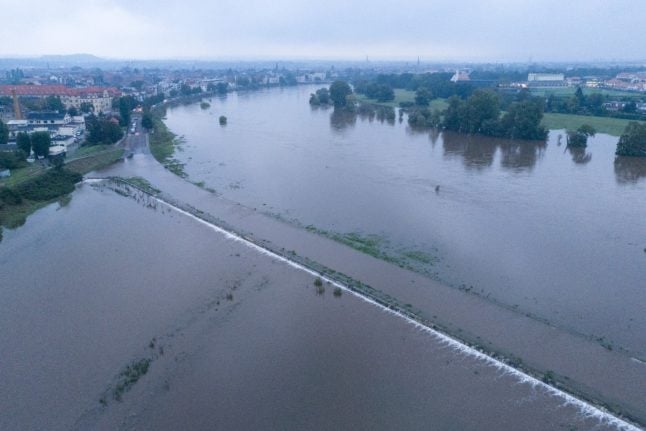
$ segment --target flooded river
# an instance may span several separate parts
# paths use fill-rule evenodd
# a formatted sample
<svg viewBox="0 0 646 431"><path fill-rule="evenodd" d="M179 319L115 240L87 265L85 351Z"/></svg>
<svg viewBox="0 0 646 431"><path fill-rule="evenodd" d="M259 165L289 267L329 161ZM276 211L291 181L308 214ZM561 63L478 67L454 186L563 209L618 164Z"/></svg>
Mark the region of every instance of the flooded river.
<svg viewBox="0 0 646 431"><path fill-rule="evenodd" d="M0 247L0 328L0 428L4 430L131 429L421 429L431 426L435 429L616 429L620 427L587 415L590 411L541 385L443 339L346 292L335 297L332 286L324 282L324 292L316 292L313 275L246 245L139 192L124 197L103 184L85 184L79 187L65 207L55 203L34 214L23 227L7 231ZM128 368L146 362L147 372L124 391Z"/></svg>
<svg viewBox="0 0 646 431"><path fill-rule="evenodd" d="M224 99L212 99L210 109L203 111L197 103L168 110L167 126L186 140L177 155L192 181L199 182L234 201L317 231L374 240L379 248L394 256L412 256L421 269L436 279L538 317L567 330L596 339L606 345L646 357L646 316L643 311L646 298L646 160L614 157L617 137L597 135L583 151L565 149L563 131L552 131L546 143L510 141L460 135L410 131L405 122L381 122L372 117L336 117L331 110L309 108L308 97L315 87L299 87L230 95ZM228 126L219 126L218 115L228 116Z"/></svg>
<svg viewBox="0 0 646 431"><path fill-rule="evenodd" d="M644 251L644 165L625 159L613 162L614 138L599 135L584 154L571 154L558 144L557 133L542 145L410 132L404 124L331 117L331 111L309 109L307 87L228 96L226 100L213 99L210 111L193 104L168 110L168 126L187 139L176 157L185 163L190 180L203 183L199 189L163 169L150 155L140 138L133 157L91 176L143 176L163 192L159 199L108 180L81 183L71 197L37 211L18 229L4 229L0 255L0 430L177 429L482 429L573 430L638 429L429 328L423 327L366 299L325 280L317 293L314 273L283 257L291 249L393 296L455 333L476 338L493 349L516 355L550 379L561 379L588 396L643 419L644 406L640 401L643 364L625 353L644 354ZM388 253L416 257L422 276L330 241L334 233L347 234ZM514 312L516 308L613 344L614 351ZM267 246L264 250L203 220L208 216ZM221 113L230 118L226 128L216 124ZM181 201L189 213L161 201ZM448 288L427 278L429 274L456 287ZM503 309L482 297L510 305Z"/></svg>

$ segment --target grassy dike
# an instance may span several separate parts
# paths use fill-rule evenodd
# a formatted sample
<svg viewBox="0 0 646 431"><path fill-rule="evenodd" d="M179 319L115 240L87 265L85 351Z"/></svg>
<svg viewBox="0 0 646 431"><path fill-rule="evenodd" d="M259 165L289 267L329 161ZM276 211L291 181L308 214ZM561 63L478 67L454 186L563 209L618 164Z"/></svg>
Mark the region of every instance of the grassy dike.
<svg viewBox="0 0 646 431"><path fill-rule="evenodd" d="M151 111L153 122L153 132L149 134L149 144L151 153L156 160L169 170L182 178L186 178L187 174L184 171L184 164L173 157L176 146L181 144L180 138L170 131L163 121L165 114L165 108L160 107Z"/></svg>
<svg viewBox="0 0 646 431"><path fill-rule="evenodd" d="M110 165L123 157L123 149L111 145L103 146L86 147L78 151L76 158L71 159L60 169L31 166L18 170L9 178L0 182L0 227L15 228L24 224L28 216L37 210L51 203L58 201L63 205L69 202L67 196L74 190L75 184L82 180L82 176L87 173ZM2 235L0 230L0 241Z"/></svg>

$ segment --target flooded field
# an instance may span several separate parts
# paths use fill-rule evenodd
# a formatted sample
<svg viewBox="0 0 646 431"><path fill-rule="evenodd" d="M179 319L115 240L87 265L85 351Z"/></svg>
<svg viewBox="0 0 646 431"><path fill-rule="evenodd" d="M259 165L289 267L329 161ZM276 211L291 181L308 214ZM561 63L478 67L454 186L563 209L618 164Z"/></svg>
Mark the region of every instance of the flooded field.
<svg viewBox="0 0 646 431"><path fill-rule="evenodd" d="M0 407L0 429L268 429L416 429L425 428L477 430L486 429L632 429L625 424L608 422L608 417L430 331L422 329L346 291L334 295L334 286L324 282L318 292L313 274L249 246L140 192L118 193L103 183L82 184L65 205L53 204L31 216L24 226L6 232L0 247L0 328Z"/></svg>
<svg viewBox="0 0 646 431"><path fill-rule="evenodd" d="M175 157L183 163L190 179L212 189L231 200L336 239L376 255L387 255L443 282L535 316L567 330L599 341L608 348L624 350L642 358L646 357L646 321L642 304L646 303L646 161L614 157L617 138L602 134L590 140L587 150L573 151L565 149L563 131L552 131L547 143L519 142L458 135L411 131L404 122L382 122L371 116L350 117L334 115L331 110L311 109L307 102L313 86L228 95L226 99L213 99L209 110L201 110L198 104L169 109L167 116L168 127L186 140ZM225 128L218 124L218 115L229 117Z"/></svg>

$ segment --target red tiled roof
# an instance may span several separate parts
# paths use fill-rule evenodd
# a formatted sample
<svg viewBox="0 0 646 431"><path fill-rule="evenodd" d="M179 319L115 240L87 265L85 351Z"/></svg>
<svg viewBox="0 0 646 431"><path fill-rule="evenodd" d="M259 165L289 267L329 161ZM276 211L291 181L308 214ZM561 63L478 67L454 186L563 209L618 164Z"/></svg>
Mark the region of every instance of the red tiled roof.
<svg viewBox="0 0 646 431"><path fill-rule="evenodd" d="M14 92L18 96L32 96L41 97L53 95L56 96L83 96L89 94L102 94L106 90L112 97L120 95L120 91L113 87L99 87L95 86L91 87L75 88L67 87L63 85L0 85L0 96L12 96Z"/></svg>

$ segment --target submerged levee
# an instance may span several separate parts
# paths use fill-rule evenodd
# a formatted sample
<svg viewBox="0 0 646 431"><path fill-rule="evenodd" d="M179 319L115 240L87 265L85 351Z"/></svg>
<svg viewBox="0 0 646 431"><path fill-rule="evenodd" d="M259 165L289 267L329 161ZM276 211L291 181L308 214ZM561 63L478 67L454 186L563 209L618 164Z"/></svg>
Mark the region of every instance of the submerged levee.
<svg viewBox="0 0 646 431"><path fill-rule="evenodd" d="M202 224L232 240L238 242L278 261L317 277L392 315L404 320L418 329L432 336L443 344L459 353L479 360L497 369L501 374L513 376L520 383L541 389L562 400L563 405L574 406L583 418L593 418L601 424L606 424L627 431L639 431L641 428L616 415L586 398L584 393L571 393L563 389L549 384L538 377L544 374L536 370L523 369L510 365L505 358L476 345L472 345L453 334L427 322L408 307L402 305L394 298L351 278L308 259L293 252L278 251L268 246L266 242L252 238L240 232L225 222L189 205L181 203L160 193L152 193L122 178L112 178L103 179L89 178L84 181L91 183L106 181L114 183L116 192L125 196L129 194L131 188L157 202L168 205L178 212Z"/></svg>

